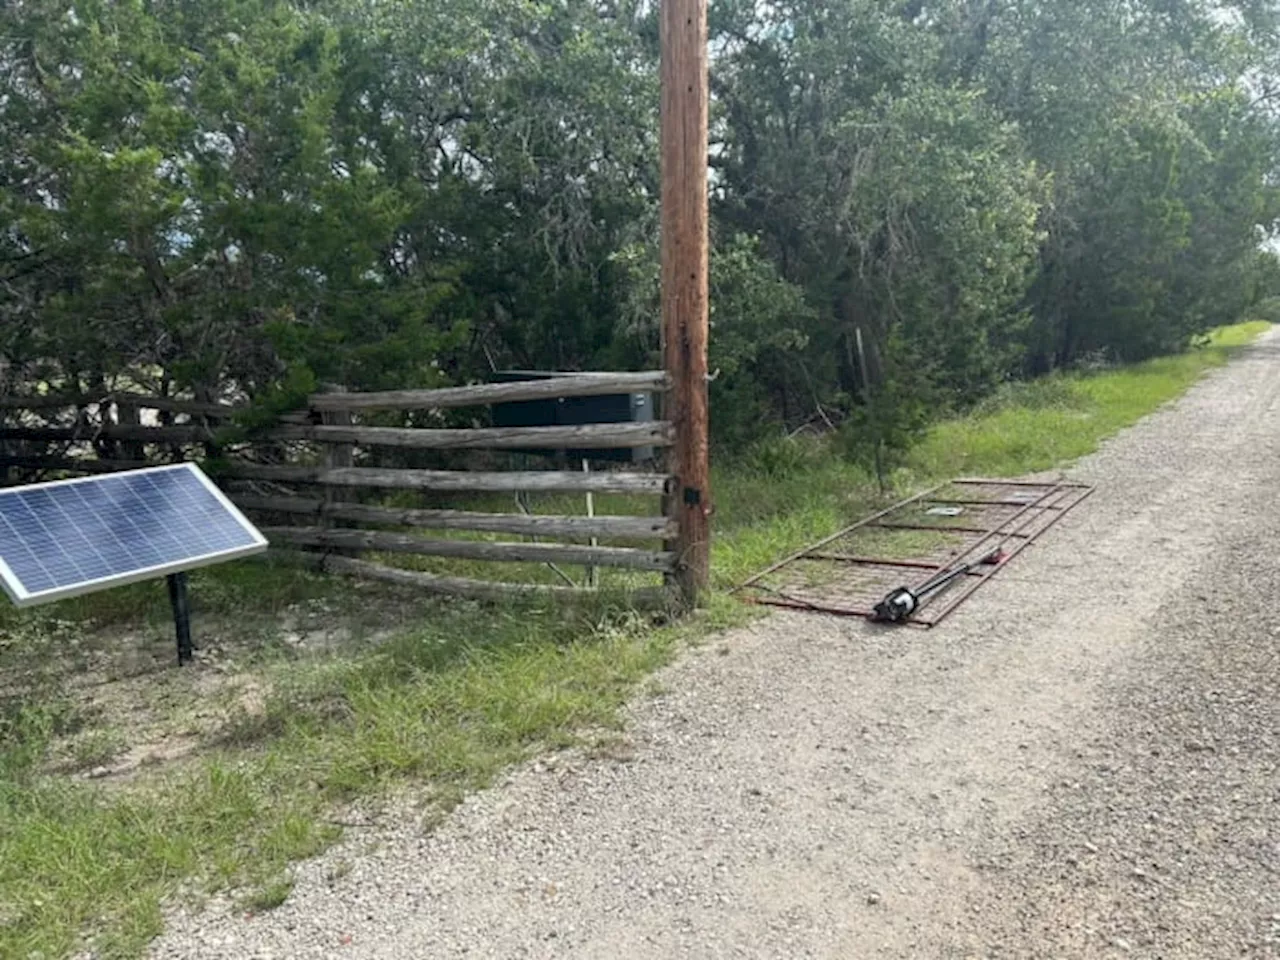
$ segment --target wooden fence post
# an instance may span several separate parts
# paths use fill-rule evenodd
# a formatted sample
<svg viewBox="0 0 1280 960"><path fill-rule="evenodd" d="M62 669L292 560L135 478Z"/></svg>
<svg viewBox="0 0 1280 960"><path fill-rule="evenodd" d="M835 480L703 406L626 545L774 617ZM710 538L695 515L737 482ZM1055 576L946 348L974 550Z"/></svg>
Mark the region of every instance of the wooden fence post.
<svg viewBox="0 0 1280 960"><path fill-rule="evenodd" d="M324 465L329 469L349 468L354 465L355 444L327 444L324 454ZM323 425L342 426L351 426L353 422L351 410L333 410L320 413ZM332 506L350 499L349 491L327 486L323 494L326 505ZM341 522L337 521L326 515L321 518L320 526L330 528L344 526ZM328 393L346 393L346 387L337 385L326 384L322 389ZM339 548L331 551L346 556L357 556L357 551Z"/></svg>
<svg viewBox="0 0 1280 960"><path fill-rule="evenodd" d="M664 417L675 425L676 441L669 459L676 484L667 501L680 530L675 545L679 563L674 578L686 604L693 606L709 586L711 493L709 484L707 347L708 339L708 196L707 189L708 99L707 0L662 0L660 23L661 67L661 242L662 324L665 367L671 381Z"/></svg>

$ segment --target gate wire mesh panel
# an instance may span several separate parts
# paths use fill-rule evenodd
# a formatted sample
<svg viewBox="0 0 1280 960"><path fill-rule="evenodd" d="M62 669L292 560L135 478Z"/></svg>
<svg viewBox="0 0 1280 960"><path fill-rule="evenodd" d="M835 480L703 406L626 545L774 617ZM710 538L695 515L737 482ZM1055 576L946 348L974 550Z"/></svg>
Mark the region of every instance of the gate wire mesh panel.
<svg viewBox="0 0 1280 960"><path fill-rule="evenodd" d="M926 627L936 625L987 580L1091 493L1094 488L1078 483L972 479L958 479L943 484L860 521L757 574L737 589L745 599L761 604L851 616L872 616L874 605L893 589L918 586L938 573L973 563L974 567L938 592L927 597L907 622ZM999 549L1003 558L997 565L977 562Z"/></svg>

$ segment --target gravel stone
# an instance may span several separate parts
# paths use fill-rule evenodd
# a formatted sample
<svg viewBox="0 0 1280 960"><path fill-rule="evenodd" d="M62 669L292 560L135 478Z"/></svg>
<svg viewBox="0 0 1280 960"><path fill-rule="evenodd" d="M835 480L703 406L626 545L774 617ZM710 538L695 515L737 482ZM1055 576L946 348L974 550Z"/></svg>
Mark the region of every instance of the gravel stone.
<svg viewBox="0 0 1280 960"><path fill-rule="evenodd" d="M334 851L296 868L294 891L280 909L249 917L218 901L201 911L174 910L152 958L634 958L1059 958L1127 956L1173 960L1280 957L1280 605L1280 336L1272 335L1068 472L1099 490L935 631L885 631L860 622L800 614L775 615L686 654L659 678L666 695L637 701L629 715L630 750L626 762L569 753L515 770L498 786L470 798L428 836L410 815L353 831Z"/></svg>

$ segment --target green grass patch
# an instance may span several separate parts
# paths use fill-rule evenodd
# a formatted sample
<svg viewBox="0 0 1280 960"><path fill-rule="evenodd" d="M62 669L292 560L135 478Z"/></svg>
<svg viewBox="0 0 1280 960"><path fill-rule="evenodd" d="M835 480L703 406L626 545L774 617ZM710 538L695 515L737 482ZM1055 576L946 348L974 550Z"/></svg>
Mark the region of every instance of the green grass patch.
<svg viewBox="0 0 1280 960"><path fill-rule="evenodd" d="M286 877L273 880L257 888L243 898L241 904L247 911L259 913L276 909L285 903L294 886L294 880Z"/></svg>
<svg viewBox="0 0 1280 960"><path fill-rule="evenodd" d="M717 504L717 537L713 553L713 582L723 589L914 489L962 475L1017 476L1067 464L1095 450L1101 441L1179 396L1208 371L1224 365L1233 353L1254 340L1271 325L1260 321L1220 328L1185 354L1097 372L1068 372L1008 387L971 414L936 423L894 476L890 495L880 496L868 472L831 455L823 442L810 439L776 440L765 444L746 462L712 467Z"/></svg>
<svg viewBox="0 0 1280 960"><path fill-rule="evenodd" d="M1095 450L1101 440L1132 424L1183 393L1207 371L1226 363L1232 352L1251 342L1270 326L1262 321L1221 328L1188 353L1097 373L1063 373L1029 383L1014 385L973 415L937 424L909 458L912 479L923 481L961 475L1013 476L1043 470L1075 460Z"/></svg>
<svg viewBox="0 0 1280 960"><path fill-rule="evenodd" d="M671 655L679 636L677 628L653 629L649 622L608 609L580 609L570 614L551 605L532 604L498 609L467 603L439 603L419 620L420 625L362 652L257 661L254 674L270 692L264 702L231 718L219 738L190 763L143 772L128 783L109 785L48 774L40 766L53 741L74 722L64 702L11 696L0 728L0 957L65 956L90 939L103 958L136 956L161 927L160 903L181 887L196 895L230 887L243 891L236 900L258 910L287 893L279 879L288 863L317 853L339 834L326 818L343 803L412 781L426 784L433 809L441 811L532 751L569 745L582 730L616 725L618 710L638 683ZM700 621L726 624L734 609L720 601ZM374 591L365 600L376 605L396 602L398 596ZM258 614L251 605L240 614L250 620Z"/></svg>
<svg viewBox="0 0 1280 960"><path fill-rule="evenodd" d="M499 607L429 601L410 592L319 577L289 568L242 562L201 572L192 579L198 640L218 623L225 660L180 673L168 665L172 646L165 590L147 583L20 614L0 605L0 958L64 957L91 941L102 957L136 957L160 928L163 898L231 888L248 909L271 909L290 895L286 866L327 846L339 832L329 818L343 803L414 783L428 796L427 820L529 753L576 742L583 731L616 728L619 708L688 635L739 621L744 612L721 593L689 625L659 628L614 601L571 610L537 602ZM1266 327L1256 323L1225 329L1187 355L1094 374L1066 374L1011 388L972 415L936 425L894 478L899 491L958 474L1014 475L1054 466L1088 453L1104 438L1170 400ZM723 588L885 502L865 470L834 458L822 442L781 440L762 445L745 462L716 464L715 583ZM130 779L103 782L51 771L48 761L60 744L68 744L72 769L111 762L130 746L131 724L112 724L75 683L87 677L113 684L122 637L129 637L170 702L204 704L213 680L249 676L255 696L227 695L216 731L193 734L185 719L173 731L200 742L184 761L141 768ZM376 640L301 652L280 638L286 625L319 603L320 619L383 630ZM650 512L654 502L598 497L599 513ZM414 563L456 575L492 576L492 568L421 560ZM540 503L541 508L581 513L580 501ZM903 532L897 548L921 549L920 535ZM547 578L547 569L524 564L514 573ZM150 678L129 695L149 696Z"/></svg>
<svg viewBox="0 0 1280 960"><path fill-rule="evenodd" d="M193 614L230 615L249 608L259 615L270 615L300 601L323 598L330 593L330 583L325 578L313 576L295 567L254 563L236 563L190 572ZM50 608L62 622L92 623L98 626L138 622L157 624L170 622L171 614L167 592L163 581L147 581L63 601ZM7 604L0 605L0 630L12 628L22 620L23 614Z"/></svg>
<svg viewBox="0 0 1280 960"><path fill-rule="evenodd" d="M871 477L858 466L832 458L821 446L810 441L777 441L781 444L794 444L804 452L803 457L787 467L760 467L752 463L714 467L712 480L716 498L716 536L712 557L713 584L722 589L738 583L755 571L853 521L879 500Z"/></svg>

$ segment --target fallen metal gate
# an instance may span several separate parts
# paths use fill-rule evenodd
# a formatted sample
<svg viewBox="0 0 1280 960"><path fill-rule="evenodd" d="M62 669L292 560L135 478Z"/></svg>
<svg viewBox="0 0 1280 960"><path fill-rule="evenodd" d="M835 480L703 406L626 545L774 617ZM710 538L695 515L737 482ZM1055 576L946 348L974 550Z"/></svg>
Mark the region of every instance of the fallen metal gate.
<svg viewBox="0 0 1280 960"><path fill-rule="evenodd" d="M1006 564L1094 491L1090 486L1073 482L1001 480L964 478L941 484L866 518L778 562L735 588L746 600L767 605L840 615L870 617L876 604L891 590L976 559L1000 546L1005 560L997 565L978 566L929 599L905 622L928 628L940 622Z"/></svg>

